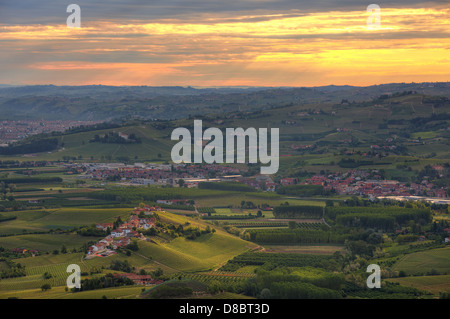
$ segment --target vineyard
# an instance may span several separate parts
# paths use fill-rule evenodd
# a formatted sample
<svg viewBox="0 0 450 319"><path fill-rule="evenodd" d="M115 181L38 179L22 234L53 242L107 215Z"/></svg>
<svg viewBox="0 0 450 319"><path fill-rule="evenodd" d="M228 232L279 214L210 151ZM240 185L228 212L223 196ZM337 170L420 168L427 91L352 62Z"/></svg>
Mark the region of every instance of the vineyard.
<svg viewBox="0 0 450 319"><path fill-rule="evenodd" d="M261 266L269 263L274 265L290 267L304 267L308 266L313 267L324 267L328 261L331 261L332 257L323 255L307 255L291 253L265 253L247 252L233 258L226 264L219 269L222 271L235 271L235 270L245 266Z"/></svg>
<svg viewBox="0 0 450 319"><path fill-rule="evenodd" d="M229 222L229 225L239 228L248 228L267 227L288 227L288 224L285 222L276 222L266 221L268 222L262 221L250 221L248 222Z"/></svg>
<svg viewBox="0 0 450 319"><path fill-rule="evenodd" d="M216 272L198 273L177 273L172 276L173 279L177 278L194 280L204 284L209 285L215 282L218 282L222 288L228 291L240 292L241 288L245 283L248 279L254 277L255 275L251 273L240 273L220 271L214 271Z"/></svg>
<svg viewBox="0 0 450 319"><path fill-rule="evenodd" d="M214 215L212 216L203 216L202 218L206 220L225 220L230 219L228 220L245 219L254 219L257 217L253 215Z"/></svg>
<svg viewBox="0 0 450 319"><path fill-rule="evenodd" d="M224 222L234 227L241 228L265 228L263 227L272 228L285 228L289 226L287 221L260 220L250 221L236 221L232 220ZM318 230L322 228L324 224L321 222L301 222L296 224L296 228L300 229L309 230Z"/></svg>
<svg viewBox="0 0 450 319"><path fill-rule="evenodd" d="M334 221L338 224L351 227L377 228L387 230L393 230L397 224L400 225L404 225L411 220L418 222L430 223L432 219L430 209L417 209L397 207L328 207L326 210L326 217Z"/></svg>
<svg viewBox="0 0 450 319"><path fill-rule="evenodd" d="M300 223L296 223L296 227L302 229L320 229L324 224L320 222L302 222Z"/></svg>
<svg viewBox="0 0 450 319"><path fill-rule="evenodd" d="M288 229L252 229L248 231L250 235L250 240L259 243L271 243L273 244L277 243L281 244L294 243L310 244L327 243L344 243L345 239L350 235L346 234L341 234L331 231L326 231L314 228L316 226L307 226L309 223L304 223L305 228ZM314 227L312 228L306 228L307 227Z"/></svg>
<svg viewBox="0 0 450 319"><path fill-rule="evenodd" d="M67 278L70 274L66 272L68 263L63 263L61 264L52 264L41 266L37 266L29 268L26 268L26 276L22 277L5 279L1 280L0 290L14 290L33 289L40 288L44 284L49 284L53 287L58 286L65 286ZM81 272L86 272L90 270L87 267L81 264ZM44 276L46 273L51 275L51 278L45 279Z"/></svg>
<svg viewBox="0 0 450 319"><path fill-rule="evenodd" d="M212 207L200 207L199 209L198 207L198 212L204 214L211 214L216 213L216 210Z"/></svg>
<svg viewBox="0 0 450 319"><path fill-rule="evenodd" d="M323 208L319 206L300 205L298 206L283 206L275 207L273 213L276 218L322 218L323 214Z"/></svg>

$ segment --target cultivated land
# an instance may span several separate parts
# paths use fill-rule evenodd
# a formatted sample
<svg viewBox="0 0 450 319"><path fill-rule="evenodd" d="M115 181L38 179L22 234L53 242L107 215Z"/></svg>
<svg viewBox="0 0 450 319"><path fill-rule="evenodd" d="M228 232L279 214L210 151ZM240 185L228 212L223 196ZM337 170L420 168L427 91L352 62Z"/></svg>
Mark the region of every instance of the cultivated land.
<svg viewBox="0 0 450 319"><path fill-rule="evenodd" d="M434 269L437 273L446 274L450 274L450 247L435 249L409 254L403 257L397 262L394 264L393 268L396 270L402 270L409 274L413 275L431 273Z"/></svg>
<svg viewBox="0 0 450 319"><path fill-rule="evenodd" d="M170 163L170 152L175 142L169 139L174 127L192 128L193 118L182 116L172 121L126 120L107 125L32 137L22 143L38 144L49 137L57 140L56 147L48 151L0 156L0 298L249 298L315 298L437 298L449 288L450 260L448 243L450 215L448 205L438 202L449 194L450 166L448 88L419 90L416 86L393 86L361 90L351 88L353 95L337 90L332 93L319 93L308 90L276 91L279 101L274 105L260 93L250 97L245 93L239 98L254 103L246 107L224 106L221 114L215 113L214 108L201 108L203 127L280 127L280 170L269 179L258 179L259 166L236 164L223 173L212 167L197 167L193 170L204 177L220 178L224 175L243 175L238 183L220 181L214 184L182 184L178 179L199 178L187 168L171 167L164 172L165 176L150 186L129 186L132 179L163 171L162 166ZM109 257L95 256L92 249L113 230L117 231L140 211L136 208L149 209L137 219L149 219L147 229L129 226L130 237L122 232L117 238L129 238L129 243L114 248L117 239L108 242ZM394 193L403 191L415 186L420 196L436 198L435 203L418 200L401 202L376 199L377 192ZM65 288L69 264L80 264L83 284L93 289L77 292ZM366 266L373 263L379 264L382 270L383 288L377 291L366 288ZM110 143L97 142L106 135L118 134L139 137L140 143L127 143L120 139ZM137 276L151 276L152 282L127 282L116 277L131 273ZM191 105L205 97L191 97L185 99L185 112L192 111ZM342 192L329 188L329 183L342 182ZM85 166L105 164L107 169ZM161 166L143 169L151 162ZM172 200L182 200L183 204L166 203Z"/></svg>
<svg viewBox="0 0 450 319"><path fill-rule="evenodd" d="M411 287L426 291L428 291L434 295L439 295L439 292L450 292L450 275L437 275L433 276L417 276L401 278L389 279L389 281L396 282L400 283L402 285Z"/></svg>

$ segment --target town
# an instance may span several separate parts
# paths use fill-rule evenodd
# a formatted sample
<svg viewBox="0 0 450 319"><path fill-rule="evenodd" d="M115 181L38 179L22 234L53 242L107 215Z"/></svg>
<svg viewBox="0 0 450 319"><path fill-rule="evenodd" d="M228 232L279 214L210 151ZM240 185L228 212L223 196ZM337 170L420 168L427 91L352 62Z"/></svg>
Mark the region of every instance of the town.
<svg viewBox="0 0 450 319"><path fill-rule="evenodd" d="M11 143L24 139L29 136L42 133L63 132L74 127L87 126L99 123L99 121L80 121L58 120L53 121L45 120L4 120L0 122L0 146L6 146Z"/></svg>
<svg viewBox="0 0 450 319"><path fill-rule="evenodd" d="M197 187L200 182L236 181L264 191L275 192L277 187L303 184L308 185L318 185L323 186L324 191L329 191L338 195L352 195L365 196L371 198L386 196L419 196L445 199L450 197L444 188L436 186L425 178L419 183L405 183L395 180L385 180L376 169L366 170L350 170L342 172L315 175L302 181L297 178L285 177L277 179L266 175L246 176L249 168L240 168L215 164L147 164L139 163L128 165L121 163L71 163L62 165L69 170L69 174L79 174L77 178L88 180L99 180L107 182L116 182L122 185L158 185L192 187ZM435 164L432 168L438 171L443 167Z"/></svg>

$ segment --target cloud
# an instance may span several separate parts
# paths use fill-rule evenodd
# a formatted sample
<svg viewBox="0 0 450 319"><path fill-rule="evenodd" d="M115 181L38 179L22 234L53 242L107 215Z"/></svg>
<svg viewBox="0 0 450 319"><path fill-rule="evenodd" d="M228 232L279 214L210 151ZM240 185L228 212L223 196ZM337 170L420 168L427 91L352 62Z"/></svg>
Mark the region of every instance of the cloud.
<svg viewBox="0 0 450 319"><path fill-rule="evenodd" d="M358 0L278 0L274 1L254 0L229 0L225 1L211 0L154 0L150 1L142 0L73 0L69 1L53 0L40 1L32 0L3 0L0 4L0 23L9 25L26 24L58 24L65 23L68 15L65 10L70 3L77 3L81 8L83 21L89 22L101 20L115 20L124 23L131 20L152 21L163 19L178 19L198 21L199 19L207 19L211 16L228 20L235 16L248 16L249 21L260 18L251 16L258 16L278 14L303 14L334 11L364 11L369 3L363 4ZM441 6L448 6L448 0L427 1L421 0L410 0L406 3L402 0L385 0L376 2L383 8L435 8Z"/></svg>
<svg viewBox="0 0 450 319"><path fill-rule="evenodd" d="M328 84L344 84L365 85L397 81L401 82L449 80L449 62L439 63L447 53L449 45L450 10L439 6L429 7L418 1L412 1L417 7L390 8L383 6L389 3L395 6L397 2L383 2L381 29L368 30L366 25L367 13L358 1L339 1L340 5L330 6L335 2L277 1L233 1L229 2L209 1L153 1L151 5L142 5L143 1L79 2L82 9L82 29L70 29L64 24L67 14L64 8L62 17L55 13L67 4L47 0L40 8L28 1L2 1L0 7L0 46L0 83L19 82L25 84L43 83L66 84L181 85L229 85L304 86ZM8 23L1 19L8 11L21 13L8 17L16 23Z"/></svg>

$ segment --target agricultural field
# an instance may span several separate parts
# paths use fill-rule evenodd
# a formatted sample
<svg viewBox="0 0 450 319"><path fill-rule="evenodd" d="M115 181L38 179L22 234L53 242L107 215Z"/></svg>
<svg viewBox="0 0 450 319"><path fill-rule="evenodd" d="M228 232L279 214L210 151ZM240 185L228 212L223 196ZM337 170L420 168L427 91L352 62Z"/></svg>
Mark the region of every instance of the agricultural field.
<svg viewBox="0 0 450 319"><path fill-rule="evenodd" d="M389 278L388 281L393 282L400 283L401 285L416 288L420 290L426 291L438 296L440 292L450 292L450 275L435 275L433 276L412 276L400 278Z"/></svg>
<svg viewBox="0 0 450 319"><path fill-rule="evenodd" d="M338 252L345 253L345 245L264 245L264 252L271 253L286 253L309 254L321 254L330 255L336 253L334 252Z"/></svg>
<svg viewBox="0 0 450 319"><path fill-rule="evenodd" d="M435 272L437 274L450 274L450 246L445 248L434 249L408 254L404 256L398 261L394 264L393 269L399 271L404 271L408 275L417 275L422 274L424 275L431 272Z"/></svg>
<svg viewBox="0 0 450 319"><path fill-rule="evenodd" d="M0 299L5 299L13 297L21 299L102 299L104 295L108 299L136 299L142 291L142 287L136 286L126 287L104 288L106 289L78 292L74 293L65 291L65 287L61 286L57 287L53 287L49 290L44 292L40 289L24 289L5 292L0 290Z"/></svg>
<svg viewBox="0 0 450 319"><path fill-rule="evenodd" d="M98 163L118 163L142 167L151 163L170 163L170 151L174 142L168 139L173 127L192 127L192 118L167 121L126 120L116 129L102 129L55 135L61 147L56 150L33 155L30 160L61 160L46 167L15 167L13 161L27 161L24 156L1 156L0 183L2 187L0 203L0 297L57 299L146 298L155 287L135 285L78 292L65 291L68 264L79 264L83 273L82 280L105 278L106 274L130 273L148 275L174 285L187 282L198 291L190 298L268 298L267 285L273 297L316 298L434 298L450 287L450 247L445 244L450 220L448 206L435 207L424 201L394 202L363 194L360 184L346 181L396 180L419 188L430 183L429 189L442 188L441 197L448 193L449 164L447 99L436 98L432 103L423 102L430 96L411 92L383 99L371 94L367 101L356 95L355 101L339 102L343 99L301 104L297 102L249 112L239 110L228 115L204 113L204 125L212 126L221 121L224 127L258 127L262 121L273 127L280 127L280 169L269 178L260 178L258 165L237 164L240 183L225 182L183 186L178 176L190 177L178 167L165 167L168 185L133 186L133 168L113 168L107 177L89 177L89 168ZM85 259L86 251L112 230L98 231L97 223L112 223L117 231L122 222L128 220L135 207L157 206L157 200L188 200L186 207L160 203L162 210L150 217L145 230L134 224L128 228L132 242L119 248L108 257L99 257L92 253ZM365 286L366 268L372 261L381 265L383 273L389 273L384 290L370 292ZM111 131L134 134L143 140L141 144L89 142L97 135L106 134ZM37 256L19 255L17 248L39 251ZM200 176L220 178L219 170L212 169ZM49 291L41 291L42 284L52 285ZM217 290L215 296L205 291L213 288ZM314 185L304 185L311 177ZM25 275L17 271L25 267Z"/></svg>
<svg viewBox="0 0 450 319"><path fill-rule="evenodd" d="M234 256L246 251L254 245L237 238L234 238L226 234L215 233L211 235L205 235L194 241L189 241L183 238L178 238L166 244L140 243L140 247L139 254L149 257L154 261L169 268L173 271L183 271L188 272L205 270L209 270L218 266Z"/></svg>
<svg viewBox="0 0 450 319"><path fill-rule="evenodd" d="M35 249L42 253L52 253L56 249L60 250L63 245L70 251L73 249L79 249L82 245L91 241L95 241L101 239L98 237L85 237L75 234L62 233L64 234L33 234L2 237L0 242L2 246L7 249L20 248L31 250Z"/></svg>
<svg viewBox="0 0 450 319"><path fill-rule="evenodd" d="M70 208L65 207L57 209L43 209L9 212L1 214L8 217L15 215L16 219L6 222L0 223L0 235L19 234L24 232L45 231L52 229L70 229L74 227L87 226L97 223L101 223L114 221L119 216L123 217L128 215L132 208L118 208L108 209L86 208L82 207L78 208Z"/></svg>

